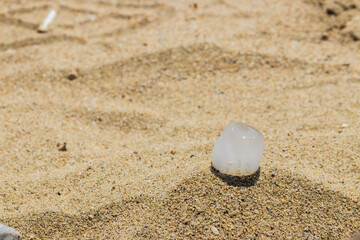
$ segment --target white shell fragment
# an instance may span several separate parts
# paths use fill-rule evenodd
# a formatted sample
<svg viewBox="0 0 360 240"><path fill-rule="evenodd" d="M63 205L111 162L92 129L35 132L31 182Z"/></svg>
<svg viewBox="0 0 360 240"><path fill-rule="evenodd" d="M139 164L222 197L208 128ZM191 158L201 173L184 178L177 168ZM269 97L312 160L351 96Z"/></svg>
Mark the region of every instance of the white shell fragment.
<svg viewBox="0 0 360 240"><path fill-rule="evenodd" d="M10 227L0 224L0 240L21 240L22 238L21 234L14 229Z"/></svg>
<svg viewBox="0 0 360 240"><path fill-rule="evenodd" d="M244 176L254 174L258 169L261 161L264 148L264 139L263 134L248 125L241 123L230 123L224 130L216 142L213 149L212 156L212 164L215 169L224 174L239 176Z"/></svg>
<svg viewBox="0 0 360 240"><path fill-rule="evenodd" d="M213 233L213 234L218 235L220 234L218 230L215 226L211 226L210 228Z"/></svg>
<svg viewBox="0 0 360 240"><path fill-rule="evenodd" d="M40 33L44 33L47 32L48 28L48 27L54 20L56 16L56 12L55 10L51 10L48 14L47 16L42 23L38 28L38 32Z"/></svg>

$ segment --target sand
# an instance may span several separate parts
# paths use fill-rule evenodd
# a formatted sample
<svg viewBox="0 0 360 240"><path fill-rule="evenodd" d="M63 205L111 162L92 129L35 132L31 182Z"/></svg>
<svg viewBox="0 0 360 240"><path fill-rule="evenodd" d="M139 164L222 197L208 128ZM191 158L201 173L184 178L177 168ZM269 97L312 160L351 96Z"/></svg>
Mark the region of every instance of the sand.
<svg viewBox="0 0 360 240"><path fill-rule="evenodd" d="M270 0L132 1L74 0L56 1L28 0L24 1L2 0L0 7L0 222L16 229L27 239L346 239L360 230L360 44L358 37L360 2L341 0ZM244 122L264 133L266 144L260 172L251 182L227 178L210 169L212 147L222 130L229 122ZM57 9L57 16L46 33L37 33L37 27L51 9Z"/></svg>

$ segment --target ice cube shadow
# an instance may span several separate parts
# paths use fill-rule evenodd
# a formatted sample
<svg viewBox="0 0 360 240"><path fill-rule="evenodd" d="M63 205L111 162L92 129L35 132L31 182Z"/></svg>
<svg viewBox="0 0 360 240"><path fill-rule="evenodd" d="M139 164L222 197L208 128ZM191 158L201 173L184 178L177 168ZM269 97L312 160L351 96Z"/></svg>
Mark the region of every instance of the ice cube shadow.
<svg viewBox="0 0 360 240"><path fill-rule="evenodd" d="M218 177L224 182L231 186L242 187L250 187L254 185L258 180L260 176L261 169L260 168L253 174L245 176L233 176L224 174L220 172L213 167L213 165L211 165L210 168L211 172Z"/></svg>

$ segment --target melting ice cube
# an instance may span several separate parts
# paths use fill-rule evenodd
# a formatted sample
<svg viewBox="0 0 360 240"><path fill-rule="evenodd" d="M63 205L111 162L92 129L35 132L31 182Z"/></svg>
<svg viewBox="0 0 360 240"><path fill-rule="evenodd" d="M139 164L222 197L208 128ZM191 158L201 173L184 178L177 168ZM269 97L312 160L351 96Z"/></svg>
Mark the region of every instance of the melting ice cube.
<svg viewBox="0 0 360 240"><path fill-rule="evenodd" d="M263 134L248 125L241 123L230 123L224 130L216 142L213 149L212 156L212 161L213 167L222 173L237 176L244 176L254 174L258 169L261 161L264 148L264 139Z"/></svg>

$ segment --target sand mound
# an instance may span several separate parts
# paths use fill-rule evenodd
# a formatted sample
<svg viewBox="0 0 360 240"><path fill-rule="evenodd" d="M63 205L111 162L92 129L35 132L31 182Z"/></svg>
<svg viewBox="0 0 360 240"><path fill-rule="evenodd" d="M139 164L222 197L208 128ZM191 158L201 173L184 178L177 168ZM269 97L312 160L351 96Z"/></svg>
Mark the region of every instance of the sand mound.
<svg viewBox="0 0 360 240"><path fill-rule="evenodd" d="M359 228L359 215L360 205L338 194L321 187L304 178L276 169L268 169L253 186L243 186L235 181L223 181L208 172L199 174L183 182L166 196L164 200L159 206L155 205L150 209L157 209L149 215L148 226L143 228L142 232L135 236L150 238L165 238L165 236L171 236L178 239L196 238L201 239L221 238L240 239L256 239L262 236L278 239L285 238L293 239L311 237L323 239L340 239ZM211 226L215 226L219 232L219 236L215 236L211 230Z"/></svg>
<svg viewBox="0 0 360 240"><path fill-rule="evenodd" d="M111 237L125 228L128 234L133 234L132 238L151 239L157 238L188 239L192 238L203 239L229 238L234 239L244 238L251 239L262 237L270 237L278 239L285 238L293 239L298 238L342 239L358 229L360 225L360 205L352 200L314 183L303 177L294 175L280 169L266 169L266 173L259 174L257 181L249 183L233 178L220 178L210 171L197 173L193 176L183 181L172 190L161 196L157 197L141 195L110 204L78 215L69 215L58 212L47 212L39 214L24 215L16 219L3 219L7 224L14 225L31 236L36 236L43 239L76 238L102 238ZM210 227L215 227L219 232L219 236L213 233Z"/></svg>

